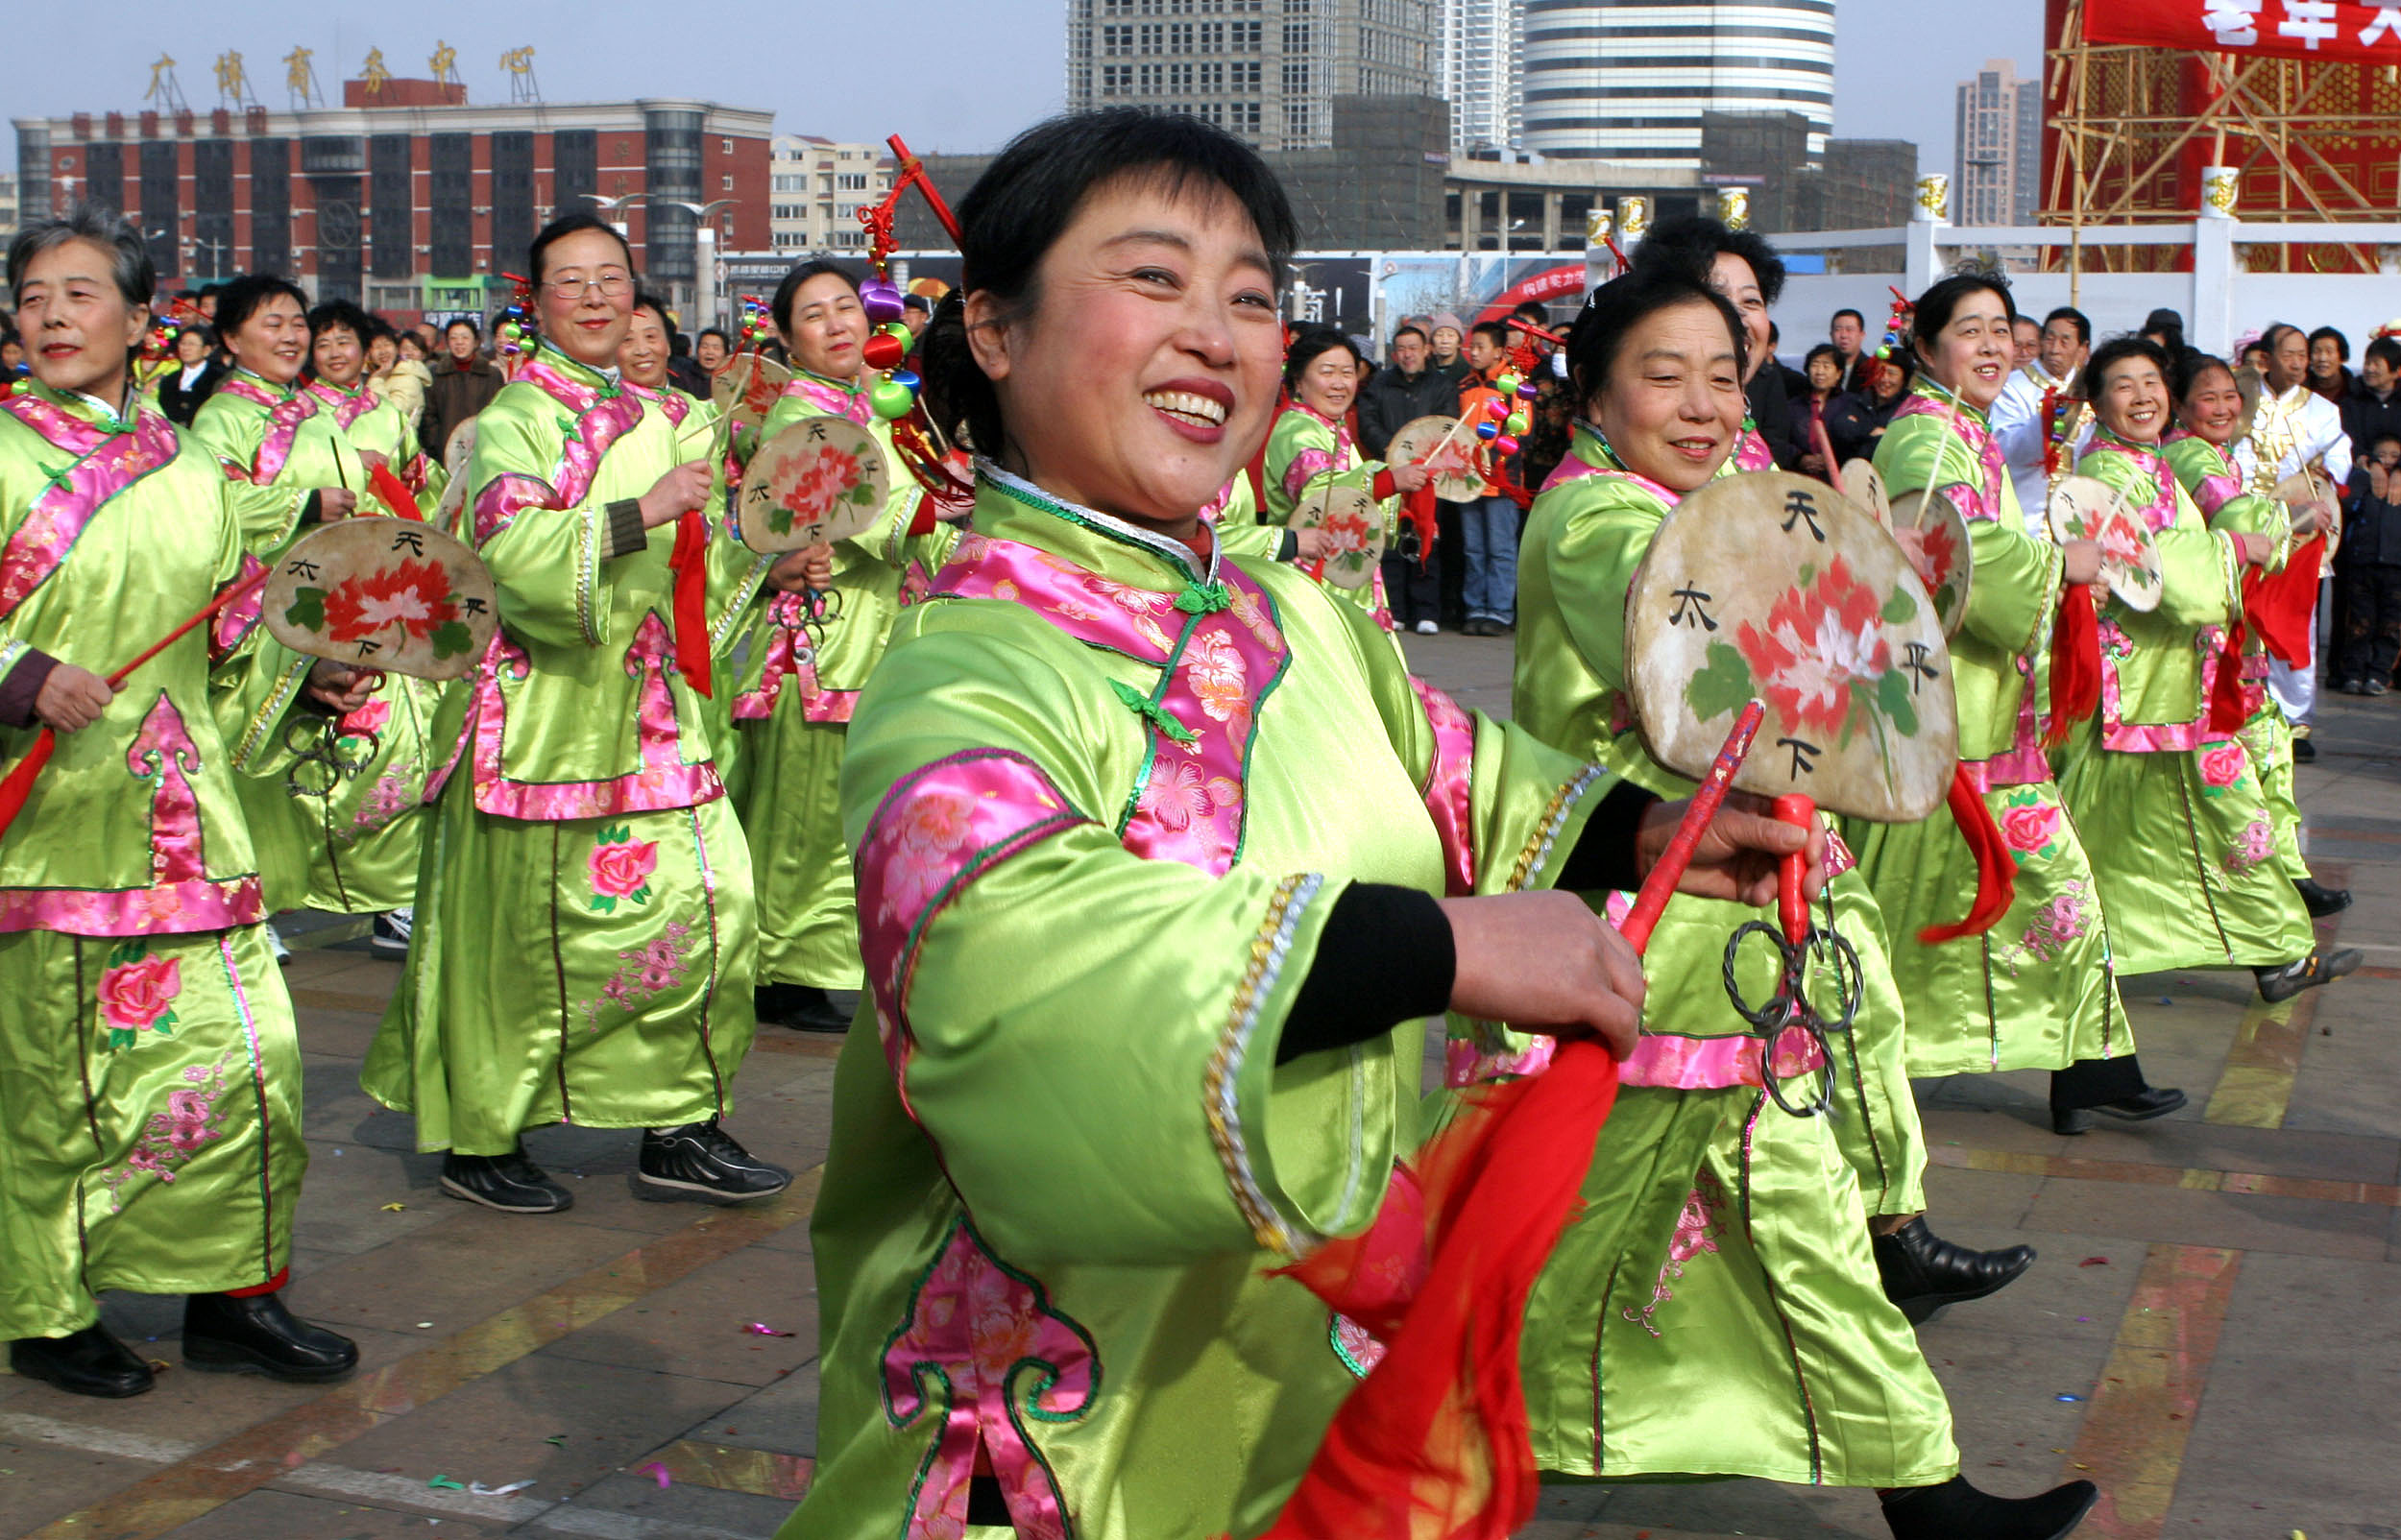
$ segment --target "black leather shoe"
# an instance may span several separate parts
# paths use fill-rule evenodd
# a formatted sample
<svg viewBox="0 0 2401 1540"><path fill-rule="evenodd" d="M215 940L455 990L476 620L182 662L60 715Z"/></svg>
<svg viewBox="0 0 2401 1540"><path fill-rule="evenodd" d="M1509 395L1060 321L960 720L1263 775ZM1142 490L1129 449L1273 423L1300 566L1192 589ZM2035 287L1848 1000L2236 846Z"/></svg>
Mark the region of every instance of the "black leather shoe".
<svg viewBox="0 0 2401 1540"><path fill-rule="evenodd" d="M727 1202L751 1200L779 1193L791 1184L789 1171L756 1158L712 1119L672 1128L643 1131L638 1164L638 1190L643 1196L661 1200L685 1194Z"/></svg>
<svg viewBox="0 0 2401 1540"><path fill-rule="evenodd" d="M2088 1132L2092 1125L2091 1116L2088 1110L2076 1108L2063 1108L2054 1106L2051 1110L2054 1133L2061 1136L2079 1136Z"/></svg>
<svg viewBox="0 0 2401 1540"><path fill-rule="evenodd" d="M1939 1485L1900 1491L1881 1495L1882 1511L1895 1540L2062 1540L2078 1527L2098 1499L2098 1488L2089 1480L2075 1480L2038 1496L2009 1500L1977 1490L1960 1476Z"/></svg>
<svg viewBox="0 0 2401 1540"><path fill-rule="evenodd" d="M852 1021L836 1007L823 987L772 983L759 986L755 992L756 1014L761 1024L778 1025L796 1030L823 1033L846 1033Z"/></svg>
<svg viewBox="0 0 2401 1540"><path fill-rule="evenodd" d="M182 1359L187 1367L211 1372L257 1373L276 1380L296 1383L324 1383L347 1377L358 1364L358 1349L352 1340L291 1315L278 1292L239 1297L221 1293L193 1294L187 1298L182 1339Z"/></svg>
<svg viewBox="0 0 2401 1540"><path fill-rule="evenodd" d="M2178 1089L2146 1086L2144 1091L2134 1095L2097 1105L2089 1110L2128 1121L2146 1120L2167 1115L2183 1107L2188 1102L2185 1094Z"/></svg>
<svg viewBox="0 0 2401 1540"><path fill-rule="evenodd" d="M1962 1247L1934 1236L1922 1216L1914 1217L1893 1235L1873 1237L1873 1249L1885 1293L1912 1324L1920 1324L1950 1305L1991 1295L2017 1278L2036 1260L2036 1251L2023 1244L1985 1253Z"/></svg>
<svg viewBox="0 0 2401 1540"><path fill-rule="evenodd" d="M2259 991L2263 999L2272 1003L2291 999L2307 989L2328 983L2356 970L2364 960L2364 954L2359 949L2339 949L2331 951L2315 950L2305 957L2281 968L2254 970Z"/></svg>
<svg viewBox="0 0 2401 1540"><path fill-rule="evenodd" d="M2309 738L2295 736L2292 746L2292 758L2296 763L2313 763L2318 756L2313 742Z"/></svg>
<svg viewBox="0 0 2401 1540"><path fill-rule="evenodd" d="M2294 886L2313 920L2326 918L2347 909L2352 904L2352 895L2348 889L2329 889L2310 877L2295 881Z"/></svg>
<svg viewBox="0 0 2401 1540"><path fill-rule="evenodd" d="M10 1342L10 1366L19 1376L42 1381L74 1394L113 1399L133 1396L154 1388L152 1367L96 1323L63 1336L20 1338Z"/></svg>
<svg viewBox="0 0 2401 1540"><path fill-rule="evenodd" d="M572 1193L548 1176L520 1150L497 1157L447 1153L439 1185L447 1194L508 1214L556 1214L572 1207Z"/></svg>

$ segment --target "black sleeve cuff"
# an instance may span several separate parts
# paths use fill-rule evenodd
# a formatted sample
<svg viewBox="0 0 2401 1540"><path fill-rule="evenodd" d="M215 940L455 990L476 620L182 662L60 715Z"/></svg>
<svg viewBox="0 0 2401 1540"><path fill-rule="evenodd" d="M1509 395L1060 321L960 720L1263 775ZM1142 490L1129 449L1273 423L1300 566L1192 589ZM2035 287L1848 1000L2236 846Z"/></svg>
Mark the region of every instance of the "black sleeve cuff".
<svg viewBox="0 0 2401 1540"><path fill-rule="evenodd" d="M1282 536L1275 560L1288 564L1296 561L1298 551L1298 532L1287 529Z"/></svg>
<svg viewBox="0 0 2401 1540"><path fill-rule="evenodd" d="M605 545L601 553L603 559L612 559L641 551L647 546L647 532L643 524L639 499L615 500L605 506Z"/></svg>
<svg viewBox="0 0 2401 1540"><path fill-rule="evenodd" d="M303 529L314 527L322 522L323 513L320 492L312 489L303 504L296 527Z"/></svg>
<svg viewBox="0 0 2401 1540"><path fill-rule="evenodd" d="M1638 889L1642 878L1636 855L1636 835L1647 808L1661 799L1634 782L1625 780L1610 790L1592 812L1579 839L1563 865L1555 886L1562 890L1583 893Z"/></svg>
<svg viewBox="0 0 2401 1540"><path fill-rule="evenodd" d="M1456 953L1449 922L1435 899L1418 890L1389 884L1354 883L1338 898L1320 937L1315 957L1282 1029L1275 1060L1280 1066L1304 1053L1346 1047L1374 1038L1408 1021L1437 1015L1446 1009L1456 974Z"/></svg>
<svg viewBox="0 0 2401 1540"><path fill-rule="evenodd" d="M29 648L0 685L0 726L22 729L36 725L35 708L39 692L58 664L58 660L42 652Z"/></svg>

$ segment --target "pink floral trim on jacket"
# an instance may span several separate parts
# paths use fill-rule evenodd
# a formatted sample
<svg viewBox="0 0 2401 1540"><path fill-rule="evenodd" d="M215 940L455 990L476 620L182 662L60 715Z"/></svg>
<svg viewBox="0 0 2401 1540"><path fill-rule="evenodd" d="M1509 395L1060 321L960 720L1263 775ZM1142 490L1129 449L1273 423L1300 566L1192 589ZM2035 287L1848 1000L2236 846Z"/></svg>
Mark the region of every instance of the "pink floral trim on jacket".
<svg viewBox="0 0 2401 1540"><path fill-rule="evenodd" d="M172 424L153 412L140 413L131 432L114 432L90 422L40 396L26 391L0 399L0 410L12 415L58 451L61 465L40 467L54 478L0 550L0 618L10 614L62 564L98 510L109 500L173 460L180 445Z"/></svg>
<svg viewBox="0 0 2401 1540"><path fill-rule="evenodd" d="M643 768L613 779L576 782L526 782L508 779L501 770L508 709L503 681L522 681L530 675L530 658L500 631L474 677L474 700L469 728L473 744L473 792L476 808L489 814L528 821L556 822L692 807L723 796L723 784L714 763L685 761L678 715L667 678L677 669L666 625L654 612L644 614L622 662L628 675L642 682L636 724ZM449 771L429 782L425 797L432 799Z"/></svg>
<svg viewBox="0 0 2401 1540"><path fill-rule="evenodd" d="M533 507L563 512L583 505L607 448L641 421L643 397L628 388L607 396L596 386L566 374L538 355L521 367L513 383L529 383L568 409L574 419L574 431L564 438L559 464L546 480L520 473L504 473L473 493L473 541L480 546L506 529L520 514Z"/></svg>
<svg viewBox="0 0 2401 1540"><path fill-rule="evenodd" d="M1738 434L1734 460L1737 472L1752 472L1776 469L1772 448L1754 424L1746 419L1745 424Z"/></svg>
<svg viewBox="0 0 2401 1540"><path fill-rule="evenodd" d="M2008 477L2005 453L1990 432L1982 413L1963 402L1950 430L1970 451L1966 458L1945 454L1938 448L1932 470L1939 489L1952 498L1964 519L1969 522L1999 520L2002 515L2001 488ZM1896 410L1895 417L1925 416L1951 419L1951 405L1921 389L1912 391ZM1981 476L1953 478L1949 474L1954 467L1960 471L1978 470Z"/></svg>
<svg viewBox="0 0 2401 1540"><path fill-rule="evenodd" d="M1115 582L1031 545L972 533L962 538L935 583L938 595L994 599L1025 605L1078 640L1167 671L1142 710L1153 750L1148 769L1117 829L1122 842L1138 855L1176 860L1217 877L1230 869L1241 850L1246 806L1243 767L1259 709L1289 664L1290 652L1265 592L1230 563L1215 567L1215 585L1188 588L1188 595L1217 590L1199 604L1220 606L1196 614L1181 609L1177 595Z"/></svg>
<svg viewBox="0 0 2401 1540"><path fill-rule="evenodd" d="M319 411L319 402L304 390L279 397L263 382L238 371L229 374L217 391L251 402L267 409L268 429L246 470L246 479L255 486L270 486L279 479L289 459L301 425Z"/></svg>
<svg viewBox="0 0 2401 1540"><path fill-rule="evenodd" d="M1427 716L1435 744L1421 794L1443 848L1446 897L1463 897L1475 893L1477 856L1473 847L1472 776L1476 734L1472 719L1449 695L1412 674L1409 682Z"/></svg>
<svg viewBox="0 0 2401 1540"><path fill-rule="evenodd" d="M320 381L313 381L303 388L333 419L346 431L359 419L379 405L378 398L369 393L362 384L349 393Z"/></svg>
<svg viewBox="0 0 2401 1540"><path fill-rule="evenodd" d="M778 593L765 606L770 625L756 633L755 641L766 649L758 685L754 689L738 692L731 708L735 720L764 720L770 716L787 686L798 690L804 722L847 724L852 719L860 690L829 690L820 684L816 667L816 648L806 628L807 612L802 594Z"/></svg>
<svg viewBox="0 0 2401 1540"><path fill-rule="evenodd" d="M886 792L870 819L855 858L858 918L866 980L874 996L880 1038L907 1103L907 1062L911 1047L906 1015L909 988L925 926L970 881L1016 854L1069 829L1093 821L1073 807L1043 769L1019 753L981 748L939 758L905 776Z"/></svg>
<svg viewBox="0 0 2401 1540"><path fill-rule="evenodd" d="M982 1468L997 1479L1014 1533L1023 1540L1071 1540L1071 1520L1050 1465L1029 1441L1035 1428L1078 1422L1091 1408L1102 1380L1097 1347L1084 1327L1054 1309L1041 1283L995 1259L961 1216L910 1300L907 1315L885 1350L882 1393L887 1421L897 1431L928 1419L934 1442L922 1467L903 1534L907 1540L937 1540L965 1533L971 1480Z"/></svg>
<svg viewBox="0 0 2401 1540"><path fill-rule="evenodd" d="M1334 440L1333 450L1311 447L1298 450L1281 477L1281 489L1287 496L1297 501L1320 475L1349 472L1363 464L1345 422L1327 418L1297 400L1287 410L1299 414L1329 431Z"/></svg>

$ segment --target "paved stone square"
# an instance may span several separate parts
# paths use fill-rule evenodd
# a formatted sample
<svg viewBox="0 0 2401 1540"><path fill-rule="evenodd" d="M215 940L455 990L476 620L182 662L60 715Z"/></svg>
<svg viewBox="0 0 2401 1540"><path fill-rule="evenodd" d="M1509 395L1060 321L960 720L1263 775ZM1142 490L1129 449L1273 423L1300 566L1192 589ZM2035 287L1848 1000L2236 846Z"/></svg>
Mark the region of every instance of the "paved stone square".
<svg viewBox="0 0 2401 1540"><path fill-rule="evenodd" d="M351 1383L319 1389L182 1370L177 1300L111 1297L108 1324L169 1367L148 1396L94 1403L0 1373L0 1533L61 1540L364 1540L521 1534L636 1540L749 1540L772 1533L809 1483L815 1437L815 1313L807 1223L827 1140L834 1041L766 1030L741 1076L733 1128L759 1153L808 1173L773 1204L735 1210L637 1201L630 1189L635 1135L563 1128L529 1134L529 1151L576 1191L575 1209L556 1218L509 1217L447 1199L434 1187L440 1157L415 1154L410 1119L382 1111L357 1091L358 1064L399 975L340 922L314 929L288 971L306 1055L310 1171L299 1223L293 1304L359 1339L365 1366ZM2050 1134L2038 1073L1923 1083L1936 1229L1978 1246L2028 1241L2043 1258L2017 1286L1928 1326L1922 1338L1952 1399L1967 1475L2013 1496L2087 1474L2108 1492L2083 1535L2209 1540L2362 1540L2401 1536L2401 1479L2392 1456L2401 1336L2401 699L2323 703L2317 764L2299 773L2313 860L2359 902L2320 933L2366 949L2369 965L2351 980L2268 1009L2240 973L2129 979L2124 994L2152 1080L2186 1088L2192 1104L2171 1119L2064 1140ZM1872 1494L1734 1482L1549 1486L1530 1537L1883 1537ZM1470 705L1507 711L1507 641L1409 638L1414 662Z"/></svg>

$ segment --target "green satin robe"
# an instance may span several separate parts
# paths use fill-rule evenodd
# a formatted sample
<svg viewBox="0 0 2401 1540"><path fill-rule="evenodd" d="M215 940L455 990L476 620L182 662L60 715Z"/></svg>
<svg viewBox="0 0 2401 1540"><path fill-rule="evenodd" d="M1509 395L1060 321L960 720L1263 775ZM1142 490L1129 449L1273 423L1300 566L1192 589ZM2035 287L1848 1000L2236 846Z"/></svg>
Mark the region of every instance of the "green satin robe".
<svg viewBox="0 0 2401 1540"><path fill-rule="evenodd" d="M1941 1482L1957 1470L1948 1408L1905 1319L1884 1297L1870 1248L1867 1217L1921 1210L1925 1143L1903 1063L1904 1022L1876 902L1856 871L1839 871L1815 917L1852 941L1861 959L1864 996L1851 1034L1834 1033L1835 1116L1800 1119L1778 1109L1758 1084L1758 1041L1725 997L1720 966L1726 939L1756 913L1734 903L1680 899L1667 908L1645 952L1645 1032L1585 1180L1583 1209L1569 1224L1530 1303L1521 1354L1537 1457L1545 1470L1604 1480L1670 1475L1737 1475L1840 1485L1908 1486ZM1625 591L1673 495L1621 471L1590 432L1578 431L1566 460L1536 501L1521 545L1513 717L1541 740L1589 756L1668 798L1692 788L1647 758L1624 705ZM1541 1042L1477 1022L1454 1027L1448 1077L1453 1087L1533 1071L1547 1063ZM1752 999L1766 999L1774 976L1765 948L1747 954L1741 977ZM1615 895L1608 908L1620 917L1631 896Z"/></svg>
<svg viewBox="0 0 2401 1540"><path fill-rule="evenodd" d="M850 855L842 838L838 788L848 724L858 695L883 654L885 639L905 602L904 579L913 563L937 565L956 534L946 525L914 540L908 533L921 492L890 445L890 426L869 411L865 390L802 373L795 374L762 423L760 444L805 418L834 415L862 425L885 455L889 496L875 522L856 537L836 543L832 592L836 617L812 625L803 595L776 594L750 624L740 689L732 700L732 715L743 741L740 809L759 886L761 915L759 981L854 990L861 984Z"/></svg>
<svg viewBox="0 0 2401 1540"><path fill-rule="evenodd" d="M837 1067L833 1144L812 1225L824 1351L814 1481L785 1540L960 1534L971 1472L997 1476L1022 1533L1124 1540L1258 1534L1273 1521L1354 1379L1325 1307L1271 1268L1324 1236L1359 1231L1377 1210L1395 1162L1417 1146L1421 1026L1276 1065L1276 1045L1336 899L1350 881L1399 883L1436 895L1547 885L1608 784L1605 775L1413 686L1369 620L1287 566L1245 557L1200 564L1176 543L986 479L957 563L937 576L935 598L906 613L853 720L841 802L859 866L870 993Z"/></svg>
<svg viewBox="0 0 2401 1540"><path fill-rule="evenodd" d="M2246 718L2239 734L2256 771L2274 829L2275 850L2289 878L2298 883L2313 876L2300 846L2301 816L2296 798L2292 725L2268 691L2268 656L2256 631L2246 631L2243 659ZM2268 536L2277 545L2265 570L2281 571L2293 547L2291 519L2285 506L2265 495L2243 491L2239 475L2220 449L2196 436L2179 433L2166 441L2165 456L2177 480L2203 514L2211 529Z"/></svg>
<svg viewBox="0 0 2401 1540"><path fill-rule="evenodd" d="M223 723L237 758L244 807L260 849L272 909L310 908L339 913L376 913L411 903L424 826L424 786L440 756L428 738L445 686L401 676L389 676L375 697L337 724L355 751L372 734L376 752L327 794L291 791L292 747L254 722ZM201 407L192 431L218 456L255 554L271 562L307 530L299 523L311 492L345 488L357 495L362 517L384 512L371 489L359 447L395 455L405 441L405 416L362 389L346 394L312 384L283 390L239 370ZM265 665L282 673L285 690L297 691L311 662L265 637L258 643Z"/></svg>
<svg viewBox="0 0 2401 1540"><path fill-rule="evenodd" d="M2162 603L2147 614L2109 602L2101 615L2102 709L2059 753L2059 786L2080 826L2111 832L2089 849L2120 970L2131 974L2188 968L2279 966L2307 955L2316 942L2308 915L2275 854L2273 825L2257 772L2240 737L2211 737L2205 726L2209 661L2219 652L2219 633L2240 605L2240 564L2230 538L2211 530L2156 449L2126 444L2104 431L2079 460L2078 470L2120 490L2152 527L2164 578Z"/></svg>
<svg viewBox="0 0 2401 1540"><path fill-rule="evenodd" d="M467 526L497 585L501 634L437 722L436 739L459 748L435 778L438 802L419 876L418 926L402 980L367 1057L361 1083L378 1101L417 1116L420 1149L506 1154L525 1127L559 1120L598 1127L663 1127L722 1115L754 1030L755 910L747 846L715 774L700 700L679 667L666 525L630 549L617 548L611 506L642 495L678 462L675 432L660 397L543 349L479 416ZM766 564L717 530L708 548L707 646L719 651L754 598Z"/></svg>
<svg viewBox="0 0 2401 1540"><path fill-rule="evenodd" d="M1964 919L1977 893L1977 862L1947 809L1914 825L1847 824L1868 883L1890 916L1893 971L1908 1016L1907 1069L1915 1076L2032 1069L2054 1070L2135 1051L2116 983L2108 926L2080 832L2063 802L2041 746L2051 626L2062 587L2060 547L2028 533L2001 450L1982 412L1965 404L1947 429L1951 401L1924 386L1899 411L1879 443L1875 462L1894 498L1933 486L1948 492L1966 518L1974 573L1965 621L1950 644L1963 759L2015 863L2013 905L1989 932L1929 946L1917 938L1923 925Z"/></svg>
<svg viewBox="0 0 2401 1540"><path fill-rule="evenodd" d="M204 625L133 672L96 723L65 734L0 844L0 1338L64 1335L97 1320L96 1291L210 1292L264 1284L285 1266L306 1153L301 1127L301 1065L289 999L264 938L261 889L230 755L212 714L211 659L219 629ZM124 424L98 402L31 385L0 405L0 679L34 650L103 675L128 662L245 570L244 543L214 460L151 409ZM34 730L0 727L0 763L12 767L36 740Z"/></svg>

